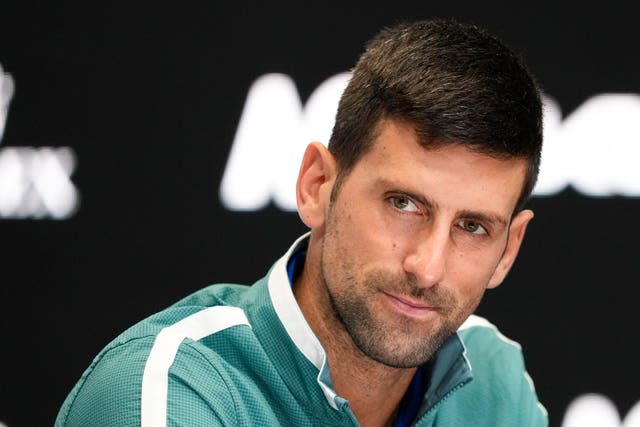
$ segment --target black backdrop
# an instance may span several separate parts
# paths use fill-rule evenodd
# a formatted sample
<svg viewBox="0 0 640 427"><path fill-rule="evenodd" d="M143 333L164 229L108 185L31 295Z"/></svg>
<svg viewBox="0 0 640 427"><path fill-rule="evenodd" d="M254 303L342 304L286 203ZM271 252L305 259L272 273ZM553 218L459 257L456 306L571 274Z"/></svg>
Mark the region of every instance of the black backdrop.
<svg viewBox="0 0 640 427"><path fill-rule="evenodd" d="M323 80L352 66L364 43L378 28L404 18L455 17L486 26L524 55L546 91L556 99L566 115L595 94L639 92L640 64L636 14L611 2L598 7L486 2L406 2L374 6L369 2L266 4L195 2L167 5L37 3L12 1L0 4L0 64L16 83L0 151L16 147L71 147L76 160L71 178L80 196L79 209L65 220L0 218L0 421L10 427L51 425L62 401L99 349L126 327L204 285L219 281L253 282L304 228L295 213L283 211L274 205L252 212L230 212L221 203L217 192L250 84L263 74L279 71L292 77L303 102ZM536 213L519 258L504 285L488 294L479 311L524 346L528 369L554 426L560 426L567 407L579 395L598 393L609 398L623 418L640 399L640 348L636 326L640 200L633 197L588 197L569 188L558 194L534 198L531 204Z"/></svg>

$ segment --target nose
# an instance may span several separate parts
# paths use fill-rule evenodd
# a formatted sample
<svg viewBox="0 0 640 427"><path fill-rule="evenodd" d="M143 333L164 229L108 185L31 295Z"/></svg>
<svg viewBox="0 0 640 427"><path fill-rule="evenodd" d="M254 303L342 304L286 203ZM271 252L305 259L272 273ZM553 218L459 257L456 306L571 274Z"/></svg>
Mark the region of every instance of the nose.
<svg viewBox="0 0 640 427"><path fill-rule="evenodd" d="M412 246L405 257L403 265L405 272L414 278L416 287L428 288L440 283L444 277L446 269L447 254L449 247L449 227L431 227L428 231L416 235Z"/></svg>

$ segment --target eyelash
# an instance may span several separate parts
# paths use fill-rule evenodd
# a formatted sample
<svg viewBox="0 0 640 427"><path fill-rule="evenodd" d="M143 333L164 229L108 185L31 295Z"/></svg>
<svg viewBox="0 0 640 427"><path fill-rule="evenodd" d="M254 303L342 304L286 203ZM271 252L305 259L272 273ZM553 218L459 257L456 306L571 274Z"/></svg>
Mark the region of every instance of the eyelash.
<svg viewBox="0 0 640 427"><path fill-rule="evenodd" d="M477 235L489 235L489 233L486 227L480 223L476 221L472 220L462 219L458 221L458 226L464 231L470 233L468 234ZM471 224L478 227L477 230L482 230L482 232L480 233L473 231L468 230L464 225L464 223L467 223L467 227L470 223Z"/></svg>
<svg viewBox="0 0 640 427"><path fill-rule="evenodd" d="M406 214L417 213L422 212L417 203L413 201L411 197L404 195L393 195L388 197L388 200L392 207L399 212ZM402 200L406 206L413 205L414 209L407 211L402 208L397 206L398 202Z"/></svg>
<svg viewBox="0 0 640 427"><path fill-rule="evenodd" d="M410 196L404 195L390 195L387 199L393 209L402 214L421 214L422 212L418 204ZM458 227L464 232L474 236L487 236L490 234L488 229L484 225L477 221L468 219L460 219L457 223ZM413 205L414 209L408 211L398 206L398 202L402 201L407 206ZM464 227L466 222L467 225L471 224L478 227L476 231L471 231Z"/></svg>

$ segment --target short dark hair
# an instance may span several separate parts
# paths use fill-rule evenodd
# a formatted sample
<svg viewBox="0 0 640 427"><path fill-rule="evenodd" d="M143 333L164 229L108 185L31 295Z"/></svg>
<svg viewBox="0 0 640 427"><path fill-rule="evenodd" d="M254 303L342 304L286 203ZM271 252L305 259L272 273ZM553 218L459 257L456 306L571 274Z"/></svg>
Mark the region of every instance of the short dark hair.
<svg viewBox="0 0 640 427"><path fill-rule="evenodd" d="M429 148L451 144L462 144L475 151L499 158L526 158L528 167L522 191L513 214L523 209L537 181L542 145L542 107L540 91L534 78L520 57L497 38L477 26L446 19L433 19L399 24L382 30L367 43L366 49L355 66L351 79L340 100L329 148L335 157L339 168L339 174L334 190L339 188L341 180L372 145L377 135L377 125L384 119L398 120L412 125L424 146Z"/></svg>

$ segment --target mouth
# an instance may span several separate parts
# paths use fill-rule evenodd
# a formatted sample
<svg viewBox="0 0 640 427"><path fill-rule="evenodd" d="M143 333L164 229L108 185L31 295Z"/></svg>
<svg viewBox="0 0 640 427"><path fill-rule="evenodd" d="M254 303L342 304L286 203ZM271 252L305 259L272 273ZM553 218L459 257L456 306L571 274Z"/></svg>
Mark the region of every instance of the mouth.
<svg viewBox="0 0 640 427"><path fill-rule="evenodd" d="M437 307L431 306L422 301L419 301L402 296L390 294L386 292L382 292L391 305L399 311L404 314L411 317L420 318L427 316L437 311Z"/></svg>

